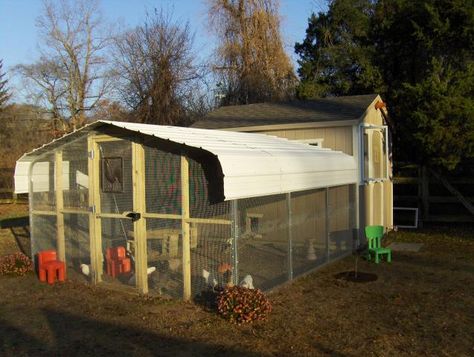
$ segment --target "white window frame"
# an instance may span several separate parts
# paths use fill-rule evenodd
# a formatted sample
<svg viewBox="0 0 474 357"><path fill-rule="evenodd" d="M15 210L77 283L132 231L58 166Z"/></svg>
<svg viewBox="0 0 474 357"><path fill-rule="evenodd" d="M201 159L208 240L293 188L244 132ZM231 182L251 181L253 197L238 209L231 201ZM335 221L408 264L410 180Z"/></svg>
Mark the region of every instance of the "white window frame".
<svg viewBox="0 0 474 357"><path fill-rule="evenodd" d="M398 228L404 228L417 229L418 227L419 212L418 208L402 207L393 207L393 212L395 217L395 211L402 211L400 210L407 211L412 211L415 213L413 225L397 225Z"/></svg>
<svg viewBox="0 0 474 357"><path fill-rule="evenodd" d="M322 146L324 139L325 138L316 138L312 139L295 139L290 141L293 141L306 144L320 148L324 147Z"/></svg>
<svg viewBox="0 0 474 357"><path fill-rule="evenodd" d="M361 123L359 126L359 151L360 173L361 182L365 183L376 182L383 182L389 180L389 165L388 142L388 125L377 125ZM370 162L372 161L372 135L369 135L368 139L367 152L369 166L368 169L368 177L365 176L365 156L364 134L372 129L373 130L382 130L383 135L385 139L385 177L375 178L371 178L371 173L372 175Z"/></svg>

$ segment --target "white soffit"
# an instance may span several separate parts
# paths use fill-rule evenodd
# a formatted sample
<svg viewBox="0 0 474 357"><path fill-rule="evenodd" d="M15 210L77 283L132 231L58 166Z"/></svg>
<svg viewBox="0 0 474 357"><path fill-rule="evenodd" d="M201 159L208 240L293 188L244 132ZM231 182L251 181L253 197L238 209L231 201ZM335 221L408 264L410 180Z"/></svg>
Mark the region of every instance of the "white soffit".
<svg viewBox="0 0 474 357"><path fill-rule="evenodd" d="M246 133L217 130L106 121L98 121L28 153L18 160L15 175L15 189L17 193L28 192L27 180L25 185L24 179L27 178L30 163L40 156L93 130L98 130L102 127L111 125L148 136L152 136L204 150L217 156L224 175L224 194L226 200L298 191L353 183L357 182L357 167L355 158L341 152L323 149L277 137L261 134Z"/></svg>

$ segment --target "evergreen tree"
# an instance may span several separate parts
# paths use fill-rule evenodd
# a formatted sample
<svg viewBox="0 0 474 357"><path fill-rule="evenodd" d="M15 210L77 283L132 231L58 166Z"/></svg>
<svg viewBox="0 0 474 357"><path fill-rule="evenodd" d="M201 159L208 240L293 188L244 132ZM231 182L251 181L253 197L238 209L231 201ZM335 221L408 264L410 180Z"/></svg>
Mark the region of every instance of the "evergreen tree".
<svg viewBox="0 0 474 357"><path fill-rule="evenodd" d="M8 101L11 96L8 89L7 85L8 81L5 77L5 73L3 71L3 60L0 60L0 110L2 110L5 106L6 102Z"/></svg>
<svg viewBox="0 0 474 357"><path fill-rule="evenodd" d="M398 160L408 160L452 171L462 160L474 158L474 0L452 0L356 0L332 0L327 12L312 16L309 20L306 39L294 48L300 56L298 72L302 80L298 92L301 98L309 98L321 96L362 94L373 91L381 93L388 103L389 113L396 126L394 151Z"/></svg>
<svg viewBox="0 0 474 357"><path fill-rule="evenodd" d="M334 95L346 95L371 93L380 89L382 82L378 69L373 65L372 60L375 48L369 38L369 30L374 8L373 0L338 0L331 2L327 13L312 14L310 18L304 41L295 45L295 51L300 56L298 73L301 80L297 93L300 98L313 98Z"/></svg>
<svg viewBox="0 0 474 357"><path fill-rule="evenodd" d="M416 159L419 163L450 170L454 169L463 159L474 157L474 114L473 110L474 100L473 54L474 50L474 2L459 0L391 0L387 1L379 0L374 13L372 38L377 54L372 61L380 70L387 86L384 95L389 104L390 114L397 127L397 142L394 146L399 159L411 160Z"/></svg>

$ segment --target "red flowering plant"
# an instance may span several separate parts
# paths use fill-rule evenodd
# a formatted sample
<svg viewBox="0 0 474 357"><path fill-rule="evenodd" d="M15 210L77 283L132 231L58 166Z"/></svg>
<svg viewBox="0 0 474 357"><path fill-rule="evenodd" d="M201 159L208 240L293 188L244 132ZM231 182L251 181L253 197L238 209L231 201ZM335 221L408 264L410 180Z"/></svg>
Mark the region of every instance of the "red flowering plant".
<svg viewBox="0 0 474 357"><path fill-rule="evenodd" d="M22 253L20 252L0 257L0 275L14 275L23 276L27 273L33 270L33 267L31 259Z"/></svg>
<svg viewBox="0 0 474 357"><path fill-rule="evenodd" d="M238 286L228 286L220 293L217 299L218 311L223 317L233 323L239 324L246 323L250 323L257 320L266 320L267 314L271 312L272 308L271 304L267 297L258 289L250 289Z"/></svg>

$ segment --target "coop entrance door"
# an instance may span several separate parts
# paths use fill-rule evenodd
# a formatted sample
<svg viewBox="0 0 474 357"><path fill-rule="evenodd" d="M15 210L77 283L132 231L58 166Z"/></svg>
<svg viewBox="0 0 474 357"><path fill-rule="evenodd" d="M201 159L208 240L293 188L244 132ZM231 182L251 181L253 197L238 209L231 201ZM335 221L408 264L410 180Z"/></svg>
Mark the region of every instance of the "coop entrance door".
<svg viewBox="0 0 474 357"><path fill-rule="evenodd" d="M142 292L147 293L147 285L146 278L142 279L144 262L146 275L146 247L144 243L144 222L143 218L144 208L144 188L143 171L138 167L143 164L143 149L140 144L110 137L98 138L93 140L93 157L95 169L93 195L92 199L95 212L94 242L91 243L95 258L97 281L122 286L137 287Z"/></svg>

